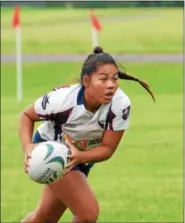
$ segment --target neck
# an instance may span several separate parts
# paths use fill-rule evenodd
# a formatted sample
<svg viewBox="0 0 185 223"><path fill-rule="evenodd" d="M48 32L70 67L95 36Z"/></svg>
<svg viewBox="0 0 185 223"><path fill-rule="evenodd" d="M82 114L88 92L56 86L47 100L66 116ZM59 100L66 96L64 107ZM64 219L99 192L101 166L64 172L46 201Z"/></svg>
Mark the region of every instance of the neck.
<svg viewBox="0 0 185 223"><path fill-rule="evenodd" d="M89 92L85 89L84 94L84 105L87 110L93 113L94 113L100 108L101 104L98 103Z"/></svg>

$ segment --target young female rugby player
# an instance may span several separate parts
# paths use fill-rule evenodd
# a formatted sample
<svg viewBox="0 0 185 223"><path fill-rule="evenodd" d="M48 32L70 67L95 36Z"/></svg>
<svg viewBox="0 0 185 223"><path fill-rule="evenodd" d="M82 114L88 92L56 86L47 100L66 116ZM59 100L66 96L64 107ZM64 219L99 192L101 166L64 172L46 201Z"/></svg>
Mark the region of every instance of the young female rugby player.
<svg viewBox="0 0 185 223"><path fill-rule="evenodd" d="M87 182L86 177L94 163L103 161L109 159L113 154L118 146L120 141L129 125L129 117L131 106L129 98L119 87L119 79L131 80L139 83L150 93L153 99L155 99L147 84L142 81L119 70L118 66L112 56L103 52L102 47L96 47L93 53L89 55L83 64L81 71L81 84L72 85L64 87L57 88L40 98L32 105L27 108L21 113L19 123L19 129L20 139L25 155L25 170L27 173L28 162L32 150L34 149L35 143L51 140L62 141L65 137L67 146L71 149L70 161L67 167L65 176L49 185L45 185L38 205L36 209L25 217L21 222L42 222L53 223L59 220L68 207L74 216L73 222L96 222L99 214L99 207L98 202L93 192ZM43 123L39 126L32 142L34 123L43 119Z"/></svg>

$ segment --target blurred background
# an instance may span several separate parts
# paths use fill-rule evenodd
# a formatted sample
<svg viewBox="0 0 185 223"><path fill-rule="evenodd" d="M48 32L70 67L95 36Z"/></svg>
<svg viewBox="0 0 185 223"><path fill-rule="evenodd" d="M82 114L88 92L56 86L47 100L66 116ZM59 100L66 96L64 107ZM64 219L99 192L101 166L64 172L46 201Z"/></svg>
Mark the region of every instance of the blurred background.
<svg viewBox="0 0 185 223"><path fill-rule="evenodd" d="M18 136L18 120L19 114L23 108L32 103L39 97L60 84L74 83L74 79L79 78L81 66L85 58L92 52L94 43L102 46L105 52L112 54L119 64L123 64L127 72L147 82L154 92L156 99L155 104L148 94L135 82L120 80L120 86L129 97L132 103L131 124L129 129L112 159L106 162L95 165L89 177L89 181L100 203L100 213L99 222L183 222L183 84L183 17L184 1L174 1L94 2L3 2L1 4L1 152L2 193L1 207L2 213L0 222L18 222L29 212L35 209L41 192L42 186L31 181L23 169L23 155ZM71 214L68 210L60 221L65 222L71 222ZM15 6L19 7L16 12Z"/></svg>

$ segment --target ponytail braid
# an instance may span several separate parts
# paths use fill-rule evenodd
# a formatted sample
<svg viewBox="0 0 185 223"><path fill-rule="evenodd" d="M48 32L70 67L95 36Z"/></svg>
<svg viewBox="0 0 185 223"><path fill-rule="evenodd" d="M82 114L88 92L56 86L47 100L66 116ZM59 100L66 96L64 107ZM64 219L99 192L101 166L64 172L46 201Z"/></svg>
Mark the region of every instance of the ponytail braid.
<svg viewBox="0 0 185 223"><path fill-rule="evenodd" d="M149 94L150 94L154 101L155 103L155 98L150 88L147 83L146 83L143 81L142 81L135 77L127 74L127 73L119 71L118 72L118 77L121 79L130 80L138 82L141 86L145 88L145 90L147 90Z"/></svg>

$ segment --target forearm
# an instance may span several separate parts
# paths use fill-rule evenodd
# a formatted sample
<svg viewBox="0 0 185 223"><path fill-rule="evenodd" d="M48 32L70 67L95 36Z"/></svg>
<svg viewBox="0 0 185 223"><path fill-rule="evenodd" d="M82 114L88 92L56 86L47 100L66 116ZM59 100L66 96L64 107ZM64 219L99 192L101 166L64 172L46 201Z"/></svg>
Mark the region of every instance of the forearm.
<svg viewBox="0 0 185 223"><path fill-rule="evenodd" d="M100 162L108 159L112 156L113 152L112 150L111 152L111 149L105 146L98 146L86 151L82 151L81 153L82 163L95 162Z"/></svg>
<svg viewBox="0 0 185 223"><path fill-rule="evenodd" d="M24 112L20 114L19 123L19 135L23 150L25 149L28 144L32 143L32 138L34 126L34 123Z"/></svg>

